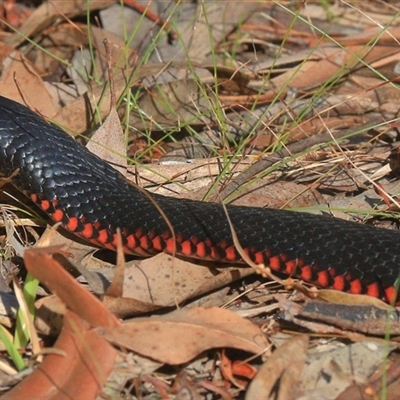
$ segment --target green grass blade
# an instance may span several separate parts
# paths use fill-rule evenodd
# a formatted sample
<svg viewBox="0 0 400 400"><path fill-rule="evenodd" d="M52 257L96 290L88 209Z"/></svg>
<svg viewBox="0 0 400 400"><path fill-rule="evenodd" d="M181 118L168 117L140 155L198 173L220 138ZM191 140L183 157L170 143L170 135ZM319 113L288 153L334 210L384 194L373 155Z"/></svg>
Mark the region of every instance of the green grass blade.
<svg viewBox="0 0 400 400"><path fill-rule="evenodd" d="M34 315L34 305L39 281L35 278L28 272L23 289L23 293L29 312L29 314L33 321ZM29 335L29 331L21 309L21 307L18 311L17 316L16 327L14 341L14 345L18 348L25 348L30 338Z"/></svg>
<svg viewBox="0 0 400 400"><path fill-rule="evenodd" d="M19 371L23 370L26 366L22 357L18 351L18 348L13 344L8 335L5 329L1 324L0 327L0 339L3 343L6 349L6 350L13 361L16 367Z"/></svg>

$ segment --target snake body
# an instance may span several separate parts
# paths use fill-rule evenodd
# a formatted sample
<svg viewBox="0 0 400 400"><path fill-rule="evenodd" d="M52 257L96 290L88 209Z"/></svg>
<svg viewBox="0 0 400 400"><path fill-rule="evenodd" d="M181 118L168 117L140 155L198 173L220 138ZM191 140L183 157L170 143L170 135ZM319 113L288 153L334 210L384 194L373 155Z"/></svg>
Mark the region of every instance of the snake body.
<svg viewBox="0 0 400 400"><path fill-rule="evenodd" d="M60 222L65 229L92 243L115 251L117 244L117 228L121 229L124 252L141 256L150 256L162 251L200 259L234 263L242 262L233 242L230 228L225 211L220 204L173 198L151 193L152 200L138 188L128 183L124 177L108 164L79 144L65 132L16 102L0 96L0 174L8 177L18 170L12 180L13 184L31 199L56 222ZM241 246L255 263L262 263L281 273L295 276L324 288L331 288L357 294L366 294L384 299L389 302L398 300L394 284L398 278L400 262L400 232L368 226L334 218L284 210L228 205L227 210ZM171 225L176 237L171 232Z"/></svg>

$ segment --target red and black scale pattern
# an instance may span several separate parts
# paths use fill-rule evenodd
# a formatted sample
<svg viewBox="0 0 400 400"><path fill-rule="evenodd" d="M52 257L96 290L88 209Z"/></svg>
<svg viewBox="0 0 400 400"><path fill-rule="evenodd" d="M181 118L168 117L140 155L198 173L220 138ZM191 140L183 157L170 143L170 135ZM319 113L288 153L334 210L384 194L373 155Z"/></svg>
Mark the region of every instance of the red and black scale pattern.
<svg viewBox="0 0 400 400"><path fill-rule="evenodd" d="M175 241L167 224L155 205L149 198L106 163L75 142L73 138L57 127L48 123L25 107L0 96L0 171L3 176L10 176L15 170L20 169L12 182L36 203L56 222L61 222L64 228L93 243L115 250L116 246L116 229L121 228L124 250L128 253L147 256L163 251L180 254L195 258L237 263L242 262L232 242L230 229L222 206L218 204L171 198L158 195L150 195L163 211L174 228ZM323 287L354 293L364 293L390 301L397 300L395 285L400 269L400 232L366 226L333 218L280 210L233 206L227 206L229 214L241 245L255 263L263 263L273 269Z"/></svg>

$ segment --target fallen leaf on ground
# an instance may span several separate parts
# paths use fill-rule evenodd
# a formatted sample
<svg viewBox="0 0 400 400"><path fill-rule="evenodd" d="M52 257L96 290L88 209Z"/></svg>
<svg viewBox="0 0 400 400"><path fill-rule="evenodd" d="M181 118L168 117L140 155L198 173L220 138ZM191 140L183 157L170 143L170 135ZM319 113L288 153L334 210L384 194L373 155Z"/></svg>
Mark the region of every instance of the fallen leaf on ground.
<svg viewBox="0 0 400 400"><path fill-rule="evenodd" d="M64 328L54 347L54 353L47 355L42 363L26 378L22 382L2 396L4 400L27 399L54 400L94 399L99 395L107 378L113 369L117 352L109 343L92 330L88 324L70 310L64 317Z"/></svg>
<svg viewBox="0 0 400 400"><path fill-rule="evenodd" d="M204 351L214 348L223 348L228 347L243 350L255 354L262 354L268 346L267 340L259 327L251 322L240 317L231 311L218 308L189 308L187 309L180 309L163 316L155 316L148 318L138 318L119 327L97 328L97 332L112 343L125 347L141 355L149 357L155 360L174 365L181 364L189 361Z"/></svg>
<svg viewBox="0 0 400 400"><path fill-rule="evenodd" d="M29 60L20 51L15 51L5 60L0 83L0 87L1 95L19 102L25 105L25 101L28 107L44 116L51 117L57 112L57 108L42 79L36 71Z"/></svg>
<svg viewBox="0 0 400 400"><path fill-rule="evenodd" d="M24 257L27 270L44 284L54 293L56 293L69 309L65 314L63 328L59 337L54 347L54 351L45 357L43 362L24 380L4 396L5 399L28 398L45 400L50 399L94 399L101 391L107 378L113 369L117 353L115 349L92 329L93 326L101 326L110 327L119 325L119 321L110 313L101 302L86 290L71 277L54 258L57 248L36 248L26 250Z"/></svg>
<svg viewBox="0 0 400 400"><path fill-rule="evenodd" d="M52 258L60 249L54 248L38 248L26 250L24 259L27 270L49 289L53 293L57 295L66 305L69 309L73 311L92 326L115 326L120 324L117 318L115 318L99 300L85 289L69 274L64 269L59 262ZM58 254L57 257L63 257ZM65 263L69 261L64 259Z"/></svg>
<svg viewBox="0 0 400 400"><path fill-rule="evenodd" d="M250 384L246 393L245 400L264 399L269 398L274 389L279 380L279 399L287 399L292 398L292 394L306 360L306 355L309 339L308 335L301 335L293 338L277 349L267 361L266 361Z"/></svg>
<svg viewBox="0 0 400 400"><path fill-rule="evenodd" d="M104 122L98 129L86 146L90 151L110 164L123 175L126 176L127 170L126 147L125 138L117 112L114 106L112 106L111 110Z"/></svg>
<svg viewBox="0 0 400 400"><path fill-rule="evenodd" d="M161 307L174 306L183 302L224 286L234 281L255 273L252 269L243 267L233 268L224 268L220 271L177 258L167 254L162 253L160 254L127 268L125 272L124 282L123 297L133 299Z"/></svg>

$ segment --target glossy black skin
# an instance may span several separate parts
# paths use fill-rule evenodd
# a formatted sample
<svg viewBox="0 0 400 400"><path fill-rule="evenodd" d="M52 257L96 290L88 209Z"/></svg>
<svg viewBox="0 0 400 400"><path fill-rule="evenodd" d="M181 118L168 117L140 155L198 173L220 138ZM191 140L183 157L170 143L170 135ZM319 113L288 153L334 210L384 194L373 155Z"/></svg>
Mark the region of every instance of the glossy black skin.
<svg viewBox="0 0 400 400"><path fill-rule="evenodd" d="M117 227L123 228L126 236L141 231L140 235L161 235L171 230L151 200L137 188L131 185L113 168L83 147L61 129L47 122L23 106L0 96L0 171L3 176L9 176L18 168L20 173L12 180L15 186L28 195L35 194L42 200L57 201L57 207L64 212L64 226L72 216L87 222L99 224L100 229L107 229L110 233L110 240ZM365 286L378 281L381 288L391 287L397 279L400 263L400 232L376 228L333 218L288 211L248 207L228 206L228 211L242 247L250 249L250 256L255 252L269 251L271 256L284 254L287 259L302 259L307 264L312 264L315 272L335 268L335 275L347 274L348 280L358 279ZM227 244L232 246L231 233L222 205L217 204L172 198L151 194L154 200L163 211L182 240L209 241L214 245ZM218 258L226 262L222 249ZM152 254L156 250L147 248L148 253ZM77 235L84 225L77 227ZM269 262L266 254L265 263Z"/></svg>

